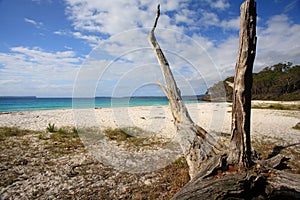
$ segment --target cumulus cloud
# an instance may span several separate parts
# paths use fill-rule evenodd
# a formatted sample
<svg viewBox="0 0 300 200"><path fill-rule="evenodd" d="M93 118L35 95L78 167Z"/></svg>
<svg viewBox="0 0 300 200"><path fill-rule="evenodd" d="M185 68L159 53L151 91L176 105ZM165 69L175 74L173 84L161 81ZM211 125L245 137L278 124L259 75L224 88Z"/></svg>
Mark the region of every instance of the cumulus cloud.
<svg viewBox="0 0 300 200"><path fill-rule="evenodd" d="M230 5L228 1L226 0L207 0L208 4L209 2L210 7L222 10L224 10L230 7Z"/></svg>
<svg viewBox="0 0 300 200"><path fill-rule="evenodd" d="M107 34L113 37L107 41L103 41L98 48L102 50L97 52L97 57L114 59L120 56L129 63L122 64L123 67L116 67L110 75L110 79L118 79L118 73L126 73L126 66L130 67L147 63L155 63L157 62L152 51L138 50L150 47L146 40L150 29L145 28L152 26L155 14L155 9L158 2L154 1L143 1L139 0L131 1L110 1L104 4L96 1L80 0L68 0L66 12L73 24L74 28L78 31L74 36L78 38L82 37L80 32L89 32L91 35L96 33ZM192 24L199 24L207 26L214 26L219 27L225 30L232 29L237 30L239 25L239 19L221 20L219 16L215 13L206 11L201 12L200 18L198 13L190 9L188 3L184 1L165 1L160 2L163 6L162 13L159 22L159 26L157 32L158 39L166 53L172 68L176 74L177 80L180 77L192 82L201 79L205 79L206 84L201 87L205 88L220 78L217 67L210 57L209 54L216 51L213 43L208 38L192 36L199 41L186 37L187 31L191 32L201 27L188 27ZM228 2L223 0L205 2L212 8L223 10L230 6ZM135 72L136 78L141 77L148 81L145 73L139 74ZM189 67L192 73L183 73L183 70ZM166 14L173 11L174 17L168 14ZM195 6L201 6L198 1ZM222 67L227 64L221 63Z"/></svg>
<svg viewBox="0 0 300 200"><path fill-rule="evenodd" d="M20 46L11 48L11 53L0 53L1 64L0 69L1 86L0 90L8 93L9 85L19 92L23 90L34 91L41 95L48 87L50 91L58 90L57 94L71 96L77 71L79 76L75 85L79 92L79 96L103 95L107 96L111 95L124 96L132 94L142 88L151 88L153 92L145 90L145 94L150 94L154 95L161 94L154 82L156 80L164 82L161 72L154 54L149 45L147 39L150 30L152 26L158 1L138 0L125 1L121 0L102 1L86 0L65 0L66 7L65 11L68 19L72 24L72 30L57 30L52 33L67 36L86 41L94 50L87 56L85 61L67 46L65 51L49 52L37 47L32 48ZM179 86L184 94L203 93L206 89L216 82L234 74L238 45L239 13L224 18L224 13L231 6L227 0L214 0L196 1L192 4L185 0L179 1L161 0L162 11L156 32L157 38L170 63L171 67ZM257 54L254 70L258 71L264 67L284 61L289 61L300 64L300 48L297 41L300 37L300 25L291 21L287 15L278 15L270 17L263 26L259 27L257 33L258 37ZM209 34L222 34L226 35L220 40L213 39ZM37 26L39 23L31 19L26 18L26 22ZM215 31L203 35L203 30L208 32L211 28Z"/></svg>
<svg viewBox="0 0 300 200"><path fill-rule="evenodd" d="M97 36L93 35L84 35L80 32L74 32L72 33L74 37L80 39L85 40L90 43L91 46L94 47L101 41L101 38Z"/></svg>
<svg viewBox="0 0 300 200"><path fill-rule="evenodd" d="M105 3L101 2L86 0L74 1L76 0L67 0L67 7L66 12L69 18L73 23L74 28L79 31L100 32L104 34L113 35L130 29L134 29L138 27L151 27L153 24L153 19L158 3L164 6L163 7L160 20L160 27L177 29L176 22L184 22L186 23L189 17L188 13L184 12L189 5L183 1L169 1L165 0L161 1L156 0L154 1L137 0L127 1L118 0L106 1ZM182 13L176 17L178 21L174 21L170 16L166 14L168 12Z"/></svg>
<svg viewBox="0 0 300 200"><path fill-rule="evenodd" d="M271 66L269 65L275 64L279 62L289 61L295 64L300 64L300 45L297 41L299 40L300 36L300 25L292 22L287 15L277 15L270 18L267 22L265 27L260 27L258 30L258 46L257 51L256 66L257 70L259 70L266 66Z"/></svg>
<svg viewBox="0 0 300 200"><path fill-rule="evenodd" d="M67 96L71 95L73 83L77 73L79 65L82 61L82 59L77 57L73 51L67 51L47 52L37 47L31 48L30 48L20 46L11 48L11 53L0 53L1 64L0 75L1 82L0 87L1 95L37 95L44 96L46 95ZM47 94L44 94L46 90Z"/></svg>

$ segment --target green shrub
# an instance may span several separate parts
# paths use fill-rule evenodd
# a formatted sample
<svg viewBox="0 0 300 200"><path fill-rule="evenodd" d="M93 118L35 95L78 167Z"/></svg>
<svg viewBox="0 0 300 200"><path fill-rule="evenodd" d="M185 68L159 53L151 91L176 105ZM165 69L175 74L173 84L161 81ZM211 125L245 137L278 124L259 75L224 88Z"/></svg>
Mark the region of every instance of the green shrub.
<svg viewBox="0 0 300 200"><path fill-rule="evenodd" d="M59 128L58 133L59 134L65 134L66 132L63 128Z"/></svg>
<svg viewBox="0 0 300 200"><path fill-rule="evenodd" d="M78 130L75 126L74 128L73 126L72 131L74 134L78 134Z"/></svg>
<svg viewBox="0 0 300 200"><path fill-rule="evenodd" d="M185 167L184 166L186 161L185 161L183 157L181 157L177 159L173 162L173 164L177 169Z"/></svg>
<svg viewBox="0 0 300 200"><path fill-rule="evenodd" d="M132 136L127 133L123 130L119 128L114 129L110 129L110 128L104 131L106 136L110 139L113 140L115 140L119 142L120 141L124 141L129 138L132 137Z"/></svg>
<svg viewBox="0 0 300 200"><path fill-rule="evenodd" d="M167 142L161 141L160 139L153 137L148 137L153 134L144 131L144 130L137 127L127 127L123 128L117 128L113 129L109 128L105 130L104 131L105 136L109 138L107 139L113 140L120 144L122 143L124 145L129 148L155 148L164 146L169 143Z"/></svg>
<svg viewBox="0 0 300 200"><path fill-rule="evenodd" d="M45 135L44 133L40 133L38 136L38 139L43 140L47 140L48 139Z"/></svg>
<svg viewBox="0 0 300 200"><path fill-rule="evenodd" d="M0 141L3 140L8 137L19 136L21 136L32 133L34 133L37 131L26 130L20 129L17 127L0 127Z"/></svg>
<svg viewBox="0 0 300 200"><path fill-rule="evenodd" d="M55 125L53 122L53 124L49 123L47 128L46 129L47 131L51 133L55 132L55 128L56 130Z"/></svg>

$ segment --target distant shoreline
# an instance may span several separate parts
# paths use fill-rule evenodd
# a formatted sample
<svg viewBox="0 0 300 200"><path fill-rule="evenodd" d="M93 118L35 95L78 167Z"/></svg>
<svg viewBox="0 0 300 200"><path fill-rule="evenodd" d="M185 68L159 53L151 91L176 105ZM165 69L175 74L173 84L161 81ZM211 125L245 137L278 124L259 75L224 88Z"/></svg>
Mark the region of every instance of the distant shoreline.
<svg viewBox="0 0 300 200"><path fill-rule="evenodd" d="M169 102L166 96L143 96L121 97L105 97L83 98L46 98L32 97L26 96L28 97L4 97L0 98L0 112L15 112L20 111L43 110L50 110L80 108L100 108L121 107L144 106L167 105ZM202 103L198 101L198 96L184 96L183 99L186 103Z"/></svg>
<svg viewBox="0 0 300 200"><path fill-rule="evenodd" d="M22 102L11 102L12 105L7 105L3 103L3 99L0 98L0 114L14 113L18 112L35 111L61 110L78 109L94 109L113 108L132 107L165 106L169 103L166 97L154 97L142 99L146 97L141 97L130 99L130 103L128 98L117 98L113 100L108 97L97 97L100 99L100 103L96 99L92 99L74 104L71 98L37 98L33 101L46 101L41 103L43 104L39 106L37 102L31 102L29 97L24 99L30 101L23 108ZM252 100L252 106L259 106L275 104L290 105L296 105L300 107L300 101L283 101L261 100ZM186 105L193 104L216 104L225 103L230 104L233 102L221 101L212 101L190 100L185 101ZM53 101L54 99L58 100L57 102ZM101 102L104 98L105 102ZM46 104L50 102L50 105ZM82 98L78 101L83 100ZM45 100L50 100L48 102Z"/></svg>

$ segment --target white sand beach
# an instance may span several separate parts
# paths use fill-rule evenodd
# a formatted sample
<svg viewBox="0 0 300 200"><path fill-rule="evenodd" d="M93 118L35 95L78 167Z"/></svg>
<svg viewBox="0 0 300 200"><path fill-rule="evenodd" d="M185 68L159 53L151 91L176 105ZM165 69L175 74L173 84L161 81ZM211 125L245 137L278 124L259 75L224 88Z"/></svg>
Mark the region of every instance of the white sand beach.
<svg viewBox="0 0 300 200"><path fill-rule="evenodd" d="M57 128L62 127L89 126L96 126L102 129L108 128L125 127L138 127L165 137L173 137L175 132L175 128L173 124L173 119L168 106L140 106L136 107L105 108L85 110L74 110L70 109L60 110L46 110L0 113L0 126L5 126L10 127L15 126L23 129L36 130L45 130L49 123L54 124ZM251 133L252 137L271 138L281 139L287 142L291 142L295 143L300 142L300 131L292 128L300 121L300 111L290 110L253 109L252 109L251 124ZM204 103L202 104L188 104L187 106L191 116L195 122L208 131L222 133L230 133L231 115L231 106L227 103ZM294 104L300 104L300 102L275 102L253 101L252 105L265 105L269 103Z"/></svg>
<svg viewBox="0 0 300 200"><path fill-rule="evenodd" d="M141 199L139 195L149 195L156 192L158 199L166 199L165 196L171 196L189 181L188 174L188 167L182 164L181 167L165 167L169 166L177 166L177 163L171 165L181 152L170 151L166 148L135 152L125 151L113 142L99 143L101 140L93 141L91 146L76 142L78 138L64 138L61 134L58 139L52 138L50 133L46 133L48 123L55 124L56 128L80 126L97 126L102 129L109 128L135 126L167 138L173 138L175 131L172 116L168 106L139 106L141 107L118 108L108 108L84 110L52 110L38 111L10 112L0 113L0 126L17 127L23 129L38 130L46 132L29 134L18 137L9 137L2 141L1 158L0 167L1 171L0 176L5 185L0 188L0 195L5 199L32 199L35 194L41 198L60 199L67 197L85 199L96 196L101 199ZM259 149L269 149L264 153L270 155L274 146L289 147L284 153L291 155L295 173L299 164L298 155L300 151L299 145L300 141L300 131L292 128L300 121L300 110L286 110L252 109L251 135L255 143L271 146ZM187 104L191 116L195 122L210 132L217 132L226 137L219 137L228 141L229 137L231 120L231 106L227 103L206 103L202 104ZM252 104L264 104L269 103L260 101ZM182 180L182 184L178 185L178 178ZM167 184L169 189L156 190L159 188L166 188ZM169 184L167 180L175 181ZM82 142L82 137L78 140Z"/></svg>

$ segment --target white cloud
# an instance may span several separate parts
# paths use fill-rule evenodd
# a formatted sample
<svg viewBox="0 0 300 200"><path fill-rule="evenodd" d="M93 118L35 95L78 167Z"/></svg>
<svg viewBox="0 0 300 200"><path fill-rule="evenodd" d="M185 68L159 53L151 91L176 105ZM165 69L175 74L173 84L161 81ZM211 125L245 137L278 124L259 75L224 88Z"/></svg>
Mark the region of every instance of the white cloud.
<svg viewBox="0 0 300 200"><path fill-rule="evenodd" d="M54 31L53 34L64 36L74 37L74 38L83 40L87 42L92 48L96 47L101 41L102 40L101 37L95 35L89 34L87 34L85 35L78 31L74 32L63 30L56 30L58 31Z"/></svg>
<svg viewBox="0 0 300 200"><path fill-rule="evenodd" d="M60 35L68 35L68 32L67 31L59 30L58 31L54 31L53 34Z"/></svg>
<svg viewBox="0 0 300 200"><path fill-rule="evenodd" d="M42 22L38 22L32 19L26 18L24 18L24 21L33 25L37 28L41 28L43 25L43 23Z"/></svg>
<svg viewBox="0 0 300 200"><path fill-rule="evenodd" d="M285 13L290 11L294 9L296 6L300 4L300 1L298 0L293 0L292 2L285 6L284 11Z"/></svg>
<svg viewBox="0 0 300 200"><path fill-rule="evenodd" d="M138 21L142 16L136 15L144 12L141 11L140 13L136 12L138 8L136 2L137 1L106 1L105 3L98 1L92 1L84 0L80 1L76 0L67 0L67 14L69 15L69 19L73 21L74 28L79 31L99 32L109 34L115 34L124 30L136 27Z"/></svg>
<svg viewBox="0 0 300 200"><path fill-rule="evenodd" d="M94 47L101 41L100 37L95 36L91 35L84 35L80 33L82 32L74 32L73 35L75 38L82 39L87 41Z"/></svg>
<svg viewBox="0 0 300 200"><path fill-rule="evenodd" d="M84 0L66 0L66 13L73 26L74 30L59 30L52 33L59 35L64 35L87 41L92 48L99 44L91 53L81 69L80 80L83 85L79 86L79 90L91 95L97 91L96 95L129 95L146 85L150 85L157 79L164 83L156 58L147 41L148 34L153 24L156 8L158 1L138 0L127 1L119 0L104 1ZM226 0L206 0L206 5L209 9L199 7L199 11L190 10L187 1L176 1L162 0L161 5L161 14L156 32L157 38L169 61L176 79L184 94L191 91L190 85L197 91L205 92L206 88L218 81L233 75L237 56L238 42L239 17L230 15L230 17L222 18L220 14L231 6ZM79 69L80 63L84 61L66 46L67 51L55 52L49 52L39 48L31 48L19 46L12 48L10 54L0 53L0 75L1 81L0 92L9 93L8 88L12 88L19 92L34 92L38 94L51 95L56 90L57 94L68 96L72 95L73 82ZM300 30L300 25L292 23L285 14L271 17L264 27L258 27L258 41L256 63L256 71L266 66L285 61L291 61L295 63L300 63L300 50L298 42ZM201 35L201 30L204 26L206 31L212 27L227 34L226 38L216 41L211 38ZM26 18L27 22L38 26L36 21ZM173 19L167 14L170 10L173 15ZM186 35L186 30L195 32L189 32L190 38ZM197 1L197 7L201 4Z"/></svg>
<svg viewBox="0 0 300 200"><path fill-rule="evenodd" d="M70 96L72 93L72 86L80 64L82 62L81 58L77 58L74 52L70 51L47 52L37 47L33 48L29 48L20 46L11 48L11 53L0 53L0 58L2 66L0 69L0 75L1 83L0 87L1 95L32 95L47 96L51 95L62 96Z"/></svg>
<svg viewBox="0 0 300 200"><path fill-rule="evenodd" d="M258 30L257 58L256 60L257 70L259 70L266 66L269 66L280 62L289 61L295 64L300 64L300 45L298 41L300 37L300 24L295 24L285 15L277 15L270 18L267 22L267 27L260 27Z"/></svg>
<svg viewBox="0 0 300 200"><path fill-rule="evenodd" d="M175 18L176 23L180 23L193 24L194 22L193 18L191 16L195 14L196 13L187 9L182 9L180 12L176 13Z"/></svg>
<svg viewBox="0 0 300 200"><path fill-rule="evenodd" d="M233 19L227 20L225 20L221 21L220 25L223 29L227 30L228 29L235 30L239 30L240 26L240 17L238 17Z"/></svg>
<svg viewBox="0 0 300 200"><path fill-rule="evenodd" d="M180 23L186 23L187 25L198 24L207 28L218 27L224 30L239 30L239 16L221 19L217 12L207 11L201 8L200 14L190 10L185 2L175 1L161 2L162 14L158 24L158 28L168 28L166 29L158 29L156 33L159 42L164 50L174 72L179 80L180 75L192 83L200 79L207 84L206 87L228 76L232 76L234 72L238 46L238 34L232 35L220 42L216 44L208 38L202 37L197 34L193 35L194 43L189 39L182 37L184 34L184 29ZM73 22L74 28L79 31L73 36L84 39L84 35L81 35L80 31L103 33L115 36L103 43L97 48L102 50L95 53L92 57L96 55L102 58L107 58L114 59L119 56L129 63L120 62L122 61L115 62L112 66L105 74L111 82L106 82L106 89L111 88L122 75L129 73L131 67L151 63L157 63L153 52L142 48L149 48L147 41L147 36L150 30L140 29L126 32L132 28L152 26L157 2L141 1L110 1L105 4L93 1L83 0L68 0L68 15ZM289 49L285 48L281 51L282 57L276 53L277 59L273 58L272 53L278 46L274 45L270 42L270 38L278 43L280 38L281 43L280 47L290 46L284 38L289 36L283 36L283 32L287 33L285 29L297 28L291 24L286 23L288 19L283 17L276 16L268 21L268 28L258 28L264 32L258 35L259 39L257 48L258 53L256 61L256 68L259 69L266 64L273 64L284 57L289 60L289 55L293 54ZM223 11L231 5L227 1L221 0L207 0L208 5L212 8ZM130 76L131 80L136 79L150 81L151 76L140 71L133 74L135 78ZM173 19L163 13L167 11L175 11L175 18ZM183 71L184 66L188 66L190 72ZM175 33L170 30L176 30L180 33ZM297 35L297 29L292 35ZM95 41L98 39L91 37ZM262 53L266 50L267 54ZM183 83L179 86L183 87Z"/></svg>
<svg viewBox="0 0 300 200"><path fill-rule="evenodd" d="M172 19L167 15L163 14L169 11L174 11L178 12L187 6L185 2L164 0L160 2L157 0L153 1L137 0L128 1L118 0L113 0L104 2L89 0L67 0L66 2L67 6L66 13L68 17L73 23L75 30L82 31L94 32L112 35L120 33L124 31L140 27L152 27L156 9L159 2L162 5L162 12L159 27L166 27L170 28ZM176 26L172 27L176 29Z"/></svg>
<svg viewBox="0 0 300 200"><path fill-rule="evenodd" d="M238 16L234 18L232 18L220 19L220 16L215 12L208 11L204 10L202 10L201 13L201 19L200 17L198 21L197 19L194 23L199 24L199 27L204 27L207 29L214 27L216 27L221 28L221 29L226 31L229 30L238 31L239 29L239 27L240 17ZM192 16L189 18L193 18ZM195 16L194 18L196 18Z"/></svg>
<svg viewBox="0 0 300 200"><path fill-rule="evenodd" d="M125 94L130 95L133 88L138 88L148 83L152 83L157 79L164 83L154 52L150 48L147 39L148 34L150 30L148 29L143 32L139 29L135 29L115 36L106 41L93 51L89 58L94 61L93 67L91 71L88 61L87 72L83 73L82 80L86 77L99 76L94 73L97 71L104 71L100 78L106 80L100 83L101 92L110 88L111 92L120 87L118 83L122 82L122 88L127 87L127 90L119 90L123 93L117 95ZM169 62L179 86L182 90L184 94L192 94L190 87L191 84L198 92L193 93L205 92L206 88L217 80L221 80L219 69L214 64L208 54L211 48L214 48L212 43L208 40L202 37L196 36L192 39L181 33L167 29L157 29L157 38ZM104 58L110 58L104 63ZM94 81L98 77L93 77ZM90 71L94 72L93 76ZM202 85L199 85L200 81Z"/></svg>
<svg viewBox="0 0 300 200"><path fill-rule="evenodd" d="M219 26L220 22L219 18L217 14L212 12L203 12L203 15L200 21L200 24L203 24L209 26L213 25L214 26Z"/></svg>
<svg viewBox="0 0 300 200"><path fill-rule="evenodd" d="M288 16L284 15L277 15L270 18L266 23L266 27L257 27L257 35L258 39L257 44L257 50L254 68L254 71L257 72L263 69L264 67L279 63L280 62L289 61L295 64L300 64L300 45L298 41L300 37L300 24L295 24L290 20ZM209 50L209 54L213 56L213 59L221 73L225 77L234 75L235 65L237 55L238 45L238 36L232 36L225 40L224 42L220 43L215 47Z"/></svg>
<svg viewBox="0 0 300 200"><path fill-rule="evenodd" d="M161 15L158 26L160 28L165 28L180 31L189 30L187 31L199 30L201 26L205 26L207 28L211 26L219 27L225 30L237 30L239 26L239 22L238 18L230 19L229 20L225 19L220 20L219 16L214 12L203 10L202 5L207 5L214 9L219 10L227 9L231 5L225 0L206 0L204 3L200 2L196 2L195 6L199 6L199 12L192 9L187 1L172 1L164 0L159 2L158 0L153 1L139 0L126 1L120 0L113 0L104 2L89 0L66 0L66 13L74 28L76 30L73 34L74 37L84 39L92 43L92 47L94 47L96 41L101 41L101 35L112 36L131 29L146 27L152 27L157 4L161 3ZM166 13L171 11L174 12L174 18L172 18L168 15ZM64 32L57 31L56 34L64 34ZM193 26L198 23L199 27Z"/></svg>
<svg viewBox="0 0 300 200"><path fill-rule="evenodd" d="M230 5L228 1L226 0L206 0L208 4L209 4L211 8L215 8L217 9L224 10L230 7Z"/></svg>

